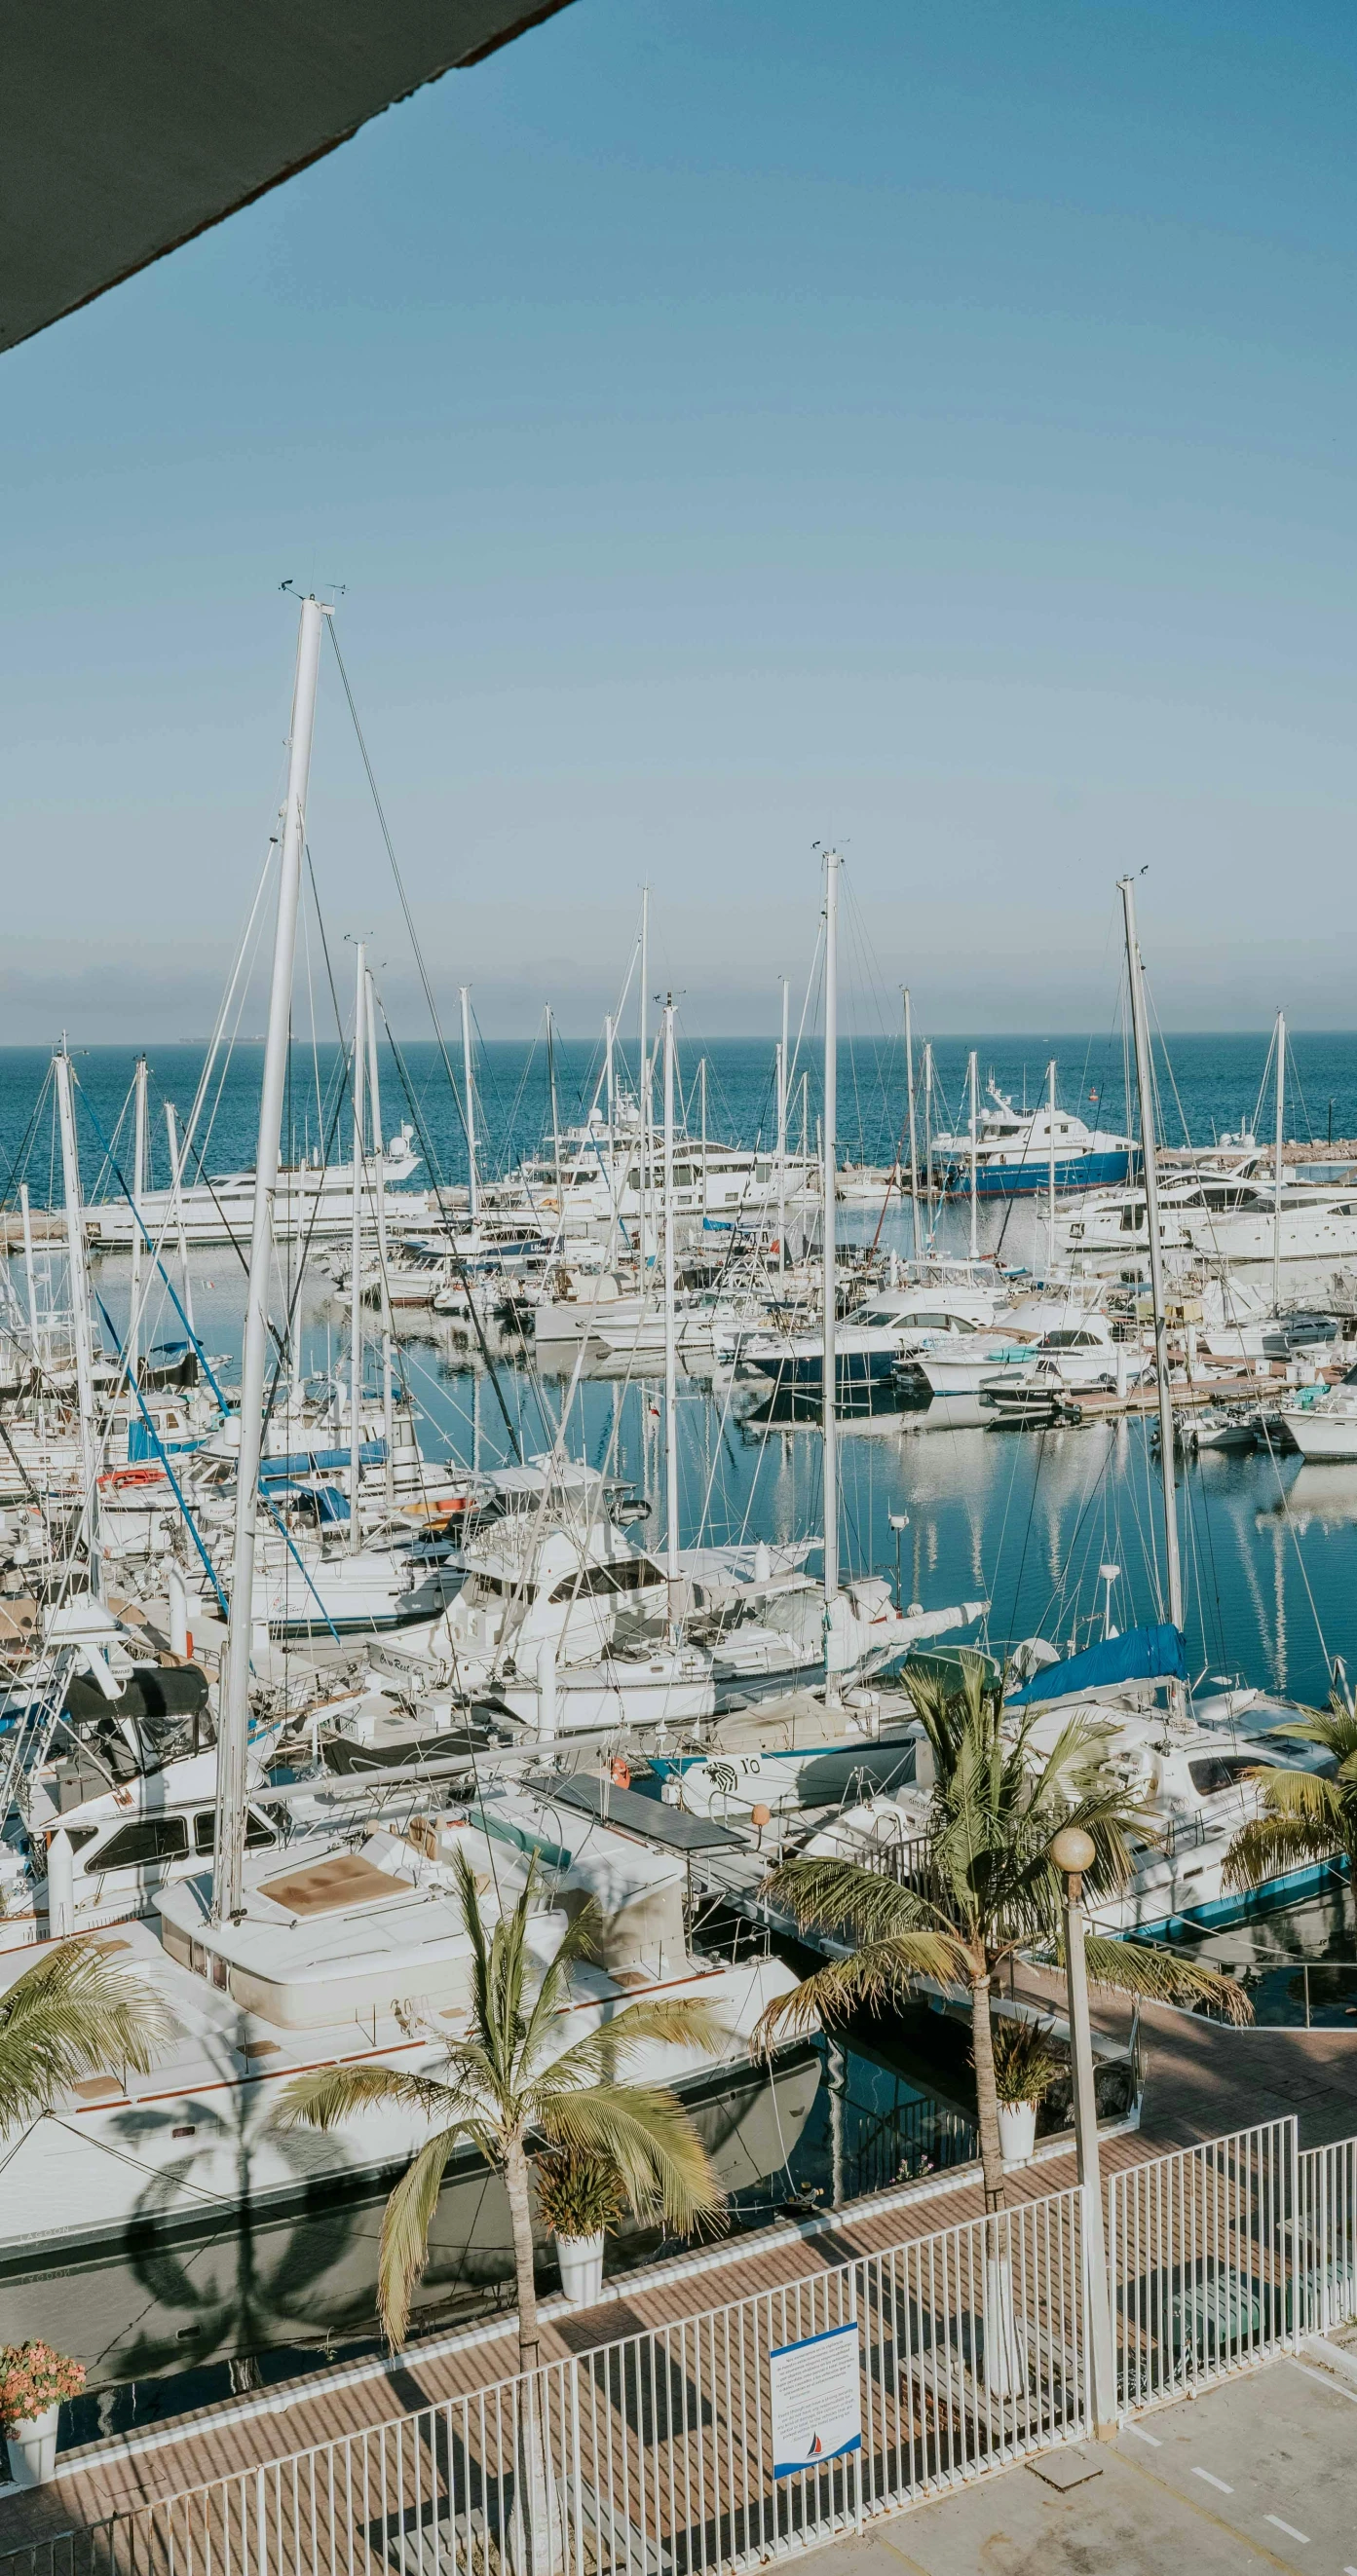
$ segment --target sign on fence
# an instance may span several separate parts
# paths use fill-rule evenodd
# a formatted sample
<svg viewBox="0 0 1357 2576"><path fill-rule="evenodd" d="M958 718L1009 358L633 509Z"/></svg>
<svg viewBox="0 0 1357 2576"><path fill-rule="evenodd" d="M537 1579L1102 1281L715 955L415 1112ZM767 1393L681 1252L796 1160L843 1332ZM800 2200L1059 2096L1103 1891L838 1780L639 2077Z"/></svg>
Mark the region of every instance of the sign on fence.
<svg viewBox="0 0 1357 2576"><path fill-rule="evenodd" d="M860 2347L857 2321L769 2352L774 2477L791 2475L861 2449Z"/></svg>

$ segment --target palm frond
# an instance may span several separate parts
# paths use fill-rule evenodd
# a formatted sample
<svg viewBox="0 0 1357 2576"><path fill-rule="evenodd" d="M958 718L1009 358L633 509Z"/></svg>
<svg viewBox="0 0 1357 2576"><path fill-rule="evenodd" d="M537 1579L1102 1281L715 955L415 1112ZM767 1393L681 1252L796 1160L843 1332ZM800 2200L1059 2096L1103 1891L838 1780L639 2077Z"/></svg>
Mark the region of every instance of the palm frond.
<svg viewBox="0 0 1357 2576"><path fill-rule="evenodd" d="M722 2213L726 2196L689 2114L670 2090L657 2087L601 2085L564 2094L543 2105L539 2125L553 2146L593 2154L616 2168L633 2209L641 2218L663 2217L669 2229L686 2234Z"/></svg>
<svg viewBox="0 0 1357 2576"><path fill-rule="evenodd" d="M571 1970L579 1960L597 1960L602 1948L604 1924L602 1909L597 1900L591 1896L568 1925L563 1940L542 1974L537 1995L527 2012L520 2053L523 2067L531 2067L546 2044L557 2014L569 2002Z"/></svg>
<svg viewBox="0 0 1357 2576"><path fill-rule="evenodd" d="M637 2051L652 2042L694 2048L716 2058L729 2042L710 2005L701 2000L679 1998L671 2001L639 2002L628 2006L577 2041L533 2076L533 2098L556 2093L573 2086L618 2078Z"/></svg>
<svg viewBox="0 0 1357 2576"><path fill-rule="evenodd" d="M399 2348L406 2339L412 2295L428 2261L429 2236L446 2168L463 2132L454 2127L434 2136L417 2155L390 2194L384 2212L379 2247L378 2276L378 2304L383 2328L392 2347Z"/></svg>
<svg viewBox="0 0 1357 2576"><path fill-rule="evenodd" d="M1179 2004L1208 2003L1237 2025L1252 2021L1252 2007L1237 1981L1203 1965L1150 1945L1086 1934L1085 1955L1090 1982L1147 2000Z"/></svg>
<svg viewBox="0 0 1357 2576"><path fill-rule="evenodd" d="M26 2119L39 2116L80 2078L105 2070L129 2068L148 2073L176 2027L170 2008L140 1974L111 1962L96 1944L80 1940L55 1947L21 1975L0 2000L0 2136Z"/></svg>
<svg viewBox="0 0 1357 2576"><path fill-rule="evenodd" d="M1318 1812L1267 1813L1254 1819L1235 1835L1226 1854L1223 1869L1223 1884L1241 1890L1257 1887L1291 1869L1336 1858L1343 1842L1336 1824Z"/></svg>
<svg viewBox="0 0 1357 2576"><path fill-rule="evenodd" d="M845 2022L858 2010L877 2011L892 2003L901 2004L913 1995L917 1979L927 1976L942 1984L967 1986L973 1965L963 1943L945 1933L918 1931L866 1946L847 1959L830 1962L801 1981L795 1989L775 1999L765 2010L753 2032L750 2045L755 2053L771 2054L775 2044Z"/></svg>
<svg viewBox="0 0 1357 2576"><path fill-rule="evenodd" d="M919 1930L941 1931L947 1928L939 1909L918 1891L849 1860L833 1858L795 1858L775 1869L764 1883L763 1894L775 1905L786 1909L800 1927L852 1934L865 1941L883 1940Z"/></svg>
<svg viewBox="0 0 1357 2576"><path fill-rule="evenodd" d="M325 2130L373 2105L392 2105L413 2110L429 2118L446 2120L456 2098L448 2087L434 2079L417 2076L378 2064L361 2064L350 2066L332 2066L293 2078L284 2089L273 2112L271 2126L288 2127L303 2125Z"/></svg>

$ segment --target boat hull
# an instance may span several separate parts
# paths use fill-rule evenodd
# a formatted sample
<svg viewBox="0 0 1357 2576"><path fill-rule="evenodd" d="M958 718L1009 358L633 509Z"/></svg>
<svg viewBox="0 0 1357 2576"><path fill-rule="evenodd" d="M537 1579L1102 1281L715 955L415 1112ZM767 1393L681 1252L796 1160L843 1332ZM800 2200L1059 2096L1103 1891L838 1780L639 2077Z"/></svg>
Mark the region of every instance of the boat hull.
<svg viewBox="0 0 1357 2576"><path fill-rule="evenodd" d="M1055 1159L1055 1186L1058 1194L1121 1186L1132 1180L1135 1157L1127 1152L1103 1152ZM1041 1196L1050 1188L1050 1166L1046 1157L1011 1163L995 1161L978 1165L975 1192L980 1198L1003 1198ZM970 1191L969 1165L955 1162L944 1175L944 1188L949 1195L968 1196Z"/></svg>

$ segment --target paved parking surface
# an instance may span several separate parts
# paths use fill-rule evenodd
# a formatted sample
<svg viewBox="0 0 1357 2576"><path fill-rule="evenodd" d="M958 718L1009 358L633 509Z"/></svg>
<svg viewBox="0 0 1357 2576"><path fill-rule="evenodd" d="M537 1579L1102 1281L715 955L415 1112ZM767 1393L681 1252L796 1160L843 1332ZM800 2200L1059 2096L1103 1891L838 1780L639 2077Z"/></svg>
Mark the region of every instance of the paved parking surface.
<svg viewBox="0 0 1357 2576"><path fill-rule="evenodd" d="M836 2576L1064 2576L1225 2576L1225 2571L1304 2569L1312 2576L1357 2576L1357 2385L1288 2358L1125 2427L1114 2445L1087 2444L984 2479L972 2488L878 2525L869 2537L818 2553L813 2564ZM1061 2488L1050 2477L1078 2479Z"/></svg>

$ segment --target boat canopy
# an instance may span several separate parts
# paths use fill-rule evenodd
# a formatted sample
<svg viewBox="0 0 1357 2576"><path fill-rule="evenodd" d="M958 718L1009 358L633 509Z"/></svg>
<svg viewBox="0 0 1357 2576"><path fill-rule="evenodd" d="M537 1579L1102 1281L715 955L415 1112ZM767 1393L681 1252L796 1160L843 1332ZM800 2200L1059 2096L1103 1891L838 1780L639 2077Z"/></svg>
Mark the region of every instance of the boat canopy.
<svg viewBox="0 0 1357 2576"><path fill-rule="evenodd" d="M1186 1678L1185 1644L1182 1631L1169 1622L1133 1628L1118 1636L1103 1640L1056 1664L1045 1666L1005 1702L1007 1708L1044 1704L1063 1697L1090 1693L1128 1682Z"/></svg>

